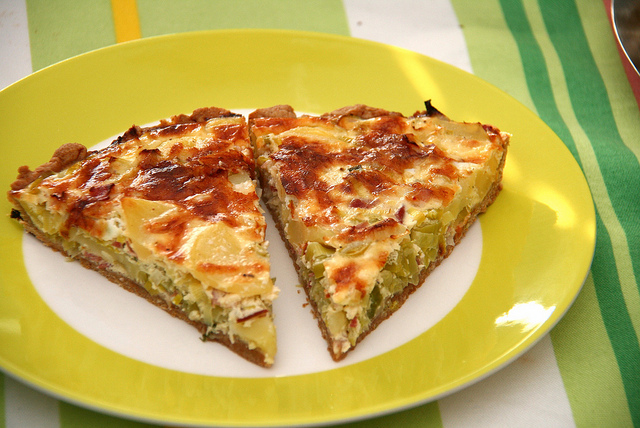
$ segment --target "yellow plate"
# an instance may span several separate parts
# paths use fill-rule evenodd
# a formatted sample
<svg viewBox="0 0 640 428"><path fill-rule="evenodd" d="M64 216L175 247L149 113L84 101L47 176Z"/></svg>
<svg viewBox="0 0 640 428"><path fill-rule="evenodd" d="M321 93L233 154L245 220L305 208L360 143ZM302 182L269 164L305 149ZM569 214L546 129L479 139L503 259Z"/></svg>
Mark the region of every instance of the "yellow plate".
<svg viewBox="0 0 640 428"><path fill-rule="evenodd" d="M473 279L460 301L429 330L382 354L327 370L292 375L222 376L188 372L139 361L95 342L61 319L36 290L24 265L22 229L6 216L0 221L2 241L0 260L0 366L7 373L64 400L124 417L183 425L283 425L345 421L371 416L435 400L489 375L523 353L556 324L577 296L590 267L595 241L595 215L589 191L579 167L558 137L533 113L501 91L474 76L419 54L357 39L300 32L245 30L190 33L142 40L87 53L38 72L0 92L0 141L3 153L0 184L7 190L20 164L35 166L45 161L57 146L72 141L91 146L136 125L210 105L243 110L288 102L300 111L320 113L357 102L411 114L427 99L455 120L487 122L513 134L504 180L504 191L481 220L481 258ZM8 214L11 206L3 199L0 211Z"/></svg>

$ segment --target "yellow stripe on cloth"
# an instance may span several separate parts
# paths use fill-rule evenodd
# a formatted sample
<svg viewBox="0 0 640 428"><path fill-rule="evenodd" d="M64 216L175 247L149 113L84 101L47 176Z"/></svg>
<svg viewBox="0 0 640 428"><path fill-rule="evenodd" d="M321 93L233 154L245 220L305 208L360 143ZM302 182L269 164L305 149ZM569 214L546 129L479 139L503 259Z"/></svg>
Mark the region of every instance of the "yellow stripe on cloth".
<svg viewBox="0 0 640 428"><path fill-rule="evenodd" d="M111 6L117 43L120 43L141 38L141 34L136 0L111 0Z"/></svg>

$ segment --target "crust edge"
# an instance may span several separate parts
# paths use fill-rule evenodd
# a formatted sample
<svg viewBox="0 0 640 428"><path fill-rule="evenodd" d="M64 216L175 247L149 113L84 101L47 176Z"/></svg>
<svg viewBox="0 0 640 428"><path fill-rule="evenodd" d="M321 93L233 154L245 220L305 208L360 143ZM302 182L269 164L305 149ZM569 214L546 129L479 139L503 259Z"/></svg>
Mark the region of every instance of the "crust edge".
<svg viewBox="0 0 640 428"><path fill-rule="evenodd" d="M11 191L17 191L26 187L39 178L54 174L75 163L84 159L88 156L88 152L85 146L75 143L66 143L56 149L49 161L37 167L35 170L31 171L28 166L24 165L18 168L18 175L15 181L10 185Z"/></svg>
<svg viewBox="0 0 640 428"><path fill-rule="evenodd" d="M152 304L174 317L186 322L197 329L206 341L218 342L243 358L262 367L269 368L272 364L265 363L265 356L256 349L250 349L239 340L233 342L226 334L205 335L207 327L206 325L189 319L182 311L172 307L161 298L157 296L152 296L146 289L127 277L101 268L90 260L80 256L73 257L66 252L61 245L51 240L33 224L20 208L12 208L11 217L19 221L26 231L51 249L70 259L77 261L84 267L97 272L104 277L126 290L143 298Z"/></svg>

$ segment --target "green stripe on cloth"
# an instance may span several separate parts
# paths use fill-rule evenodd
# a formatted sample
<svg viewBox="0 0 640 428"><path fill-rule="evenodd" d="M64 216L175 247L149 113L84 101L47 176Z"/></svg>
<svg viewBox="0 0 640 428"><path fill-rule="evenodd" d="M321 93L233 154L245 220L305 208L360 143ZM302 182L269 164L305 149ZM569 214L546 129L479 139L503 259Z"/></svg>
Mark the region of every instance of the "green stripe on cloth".
<svg viewBox="0 0 640 428"><path fill-rule="evenodd" d="M585 37L579 44L574 43L568 44L562 33L565 27L577 32L583 28L577 16L577 11L570 11L576 18L559 20L552 4L543 2L545 13L545 20L561 58L572 53L577 53L581 63L577 65L575 60L562 64L566 72L567 83L577 117L592 143L597 158L603 161L599 163L614 212L602 212L607 215L605 222L619 221L628 242L638 242L640 227L637 220L640 216L640 206L637 199L629 198L628 189L640 189L640 163L619 134L617 124L602 75L597 67ZM626 245L625 253L631 253L629 269L618 273L625 287L624 293L629 296L628 306L631 300L633 305L629 307L630 313L640 315L640 295L637 285L637 279L640 275L640 247L636 245ZM640 317L634 322L636 333L640 331ZM603 31L608 31L608 24L604 19L600 26ZM640 134L631 137L636 144ZM588 80L584 78L587 74L596 77ZM609 50L613 51L614 43L612 38ZM608 101L592 103L591 99ZM621 264L617 255L616 264ZM617 99L612 100L617 103Z"/></svg>
<svg viewBox="0 0 640 428"><path fill-rule="evenodd" d="M546 3L542 1L540 5L547 30L536 28L536 34L547 34L553 45L546 48L544 55L553 80L564 83L554 85L556 100L569 97L571 105L566 108L558 121L577 119L578 126L572 126L572 138L563 137L565 127L549 122L573 152L578 154L595 197L599 227L593 273L600 307L608 334L621 372L631 414L636 415L634 391L638 384L640 357L636 333L629 313L619 309L626 307L622 290L624 279L630 277L634 287L627 302L637 303L637 290L632 272L620 272L620 267L630 261L628 245L620 252L620 244L626 244L623 231L616 227L621 223L615 212L616 204L624 204L628 199L621 195L617 202L610 191L625 182L625 178L616 176L619 169L605 161L613 149L608 144L614 144L616 149L623 147L614 122L608 98L599 72L595 66L574 3L568 1L560 3ZM516 13L517 3L502 3L509 21ZM577 58L581 60L562 63L559 67L554 68L552 58ZM534 50L539 49L539 45L521 39L520 44ZM529 19L535 18L537 8L529 6ZM520 20L511 26L522 31L524 21ZM583 134L590 144L580 146ZM632 171L636 165L626 165L625 171ZM609 235L611 231L618 241L612 243ZM532 92L536 92L539 87L534 86L531 79ZM552 97L545 97L549 105L554 101ZM607 182L615 183L614 187L606 187ZM611 210L610 200L614 204Z"/></svg>
<svg viewBox="0 0 640 428"><path fill-rule="evenodd" d="M574 2L564 2L568 10L558 12L557 2L550 0L542 0L541 5L550 36L563 62L568 88L576 115L591 141L601 166L613 207L622 223L626 236L640 236L640 226L637 221L640 217L640 205L637 200L629 197L628 189L640 189L640 165L634 155L624 143L619 133L604 82L594 60L580 21ZM635 261L634 270L636 277L640 277L640 245L631 245L630 250ZM580 39L570 41L566 34L567 29L573 33L582 33Z"/></svg>
<svg viewBox="0 0 640 428"><path fill-rule="evenodd" d="M623 67L616 66L620 63L620 57L617 49L612 49L612 45L616 45L617 41L612 31L607 31L611 26L608 16L602 13L603 3L598 1L582 1L577 4L579 13L585 28L597 28L602 31L589 31L585 34L597 65L602 75L611 104L613 113L621 136L624 142L634 154L636 159L640 159L640 113L637 101L633 93L633 89Z"/></svg>
<svg viewBox="0 0 640 428"><path fill-rule="evenodd" d="M574 414L574 421L578 427L628 427L632 425L631 416L628 410L616 359L612 349L608 344L608 338L599 309L593 278L589 276L573 307L551 333L552 342L556 350L556 358ZM583 333L576 334L575 326L579 326Z"/></svg>
<svg viewBox="0 0 640 428"><path fill-rule="evenodd" d="M477 2L473 0L451 0L453 6L463 31L474 73L483 79L513 96L530 109L535 112L535 106L525 83L523 64L520 60L517 46L513 38L504 38L504 34L509 32L503 19L501 10L496 0ZM494 43L497 39L500 43Z"/></svg>
<svg viewBox="0 0 640 428"><path fill-rule="evenodd" d="M84 428L89 427L112 428L154 428L159 426L147 424L126 419L123 419L92 411L63 402L59 402L59 418L60 428Z"/></svg>
<svg viewBox="0 0 640 428"><path fill-rule="evenodd" d="M617 176L618 171L633 171L637 165L627 165L622 170L606 161L613 148L608 145L613 144L616 150L623 149L600 73L597 69L584 35L575 4L569 1L548 3L542 1L540 5L546 29L538 27L529 34L529 20L535 20L537 9L527 2L528 18L518 2L502 2L503 8L524 57L537 63L534 76L528 80L532 93L536 94L536 104L543 118L559 135L581 163L595 197L598 219L598 234L593 273L600 307L608 334L621 372L631 415L636 414L634 392L639 382L640 351L635 330L629 313L619 309L626 307L622 290L624 278L631 279L634 289L629 293L632 306L637 306L637 291L633 272L620 271L620 266L627 265L626 261L630 261L628 246L620 250L622 230L616 227L621 223L614 209L630 200L621 194L611 194L612 190L619 189L625 178ZM555 82L550 94L546 79L540 77L540 73L546 73L545 67L549 69L549 82ZM562 63L559 67L554 67L554 59L577 58L581 60ZM570 105L559 111L556 107L562 98L570 98ZM535 34L542 40L547 34L552 45L539 44L539 40L533 40ZM567 119L572 125L575 119L578 123L571 127L571 135L567 137ZM609 234L612 230L615 237L621 236L617 242L611 242ZM606 182L615 183L615 186L606 186ZM610 199L613 203L613 211L609 203Z"/></svg>
<svg viewBox="0 0 640 428"><path fill-rule="evenodd" d="M5 378L3 373L0 373L0 428L5 428L6 424L6 418L5 409L6 405L5 402L5 385L4 378Z"/></svg>
<svg viewBox="0 0 640 428"><path fill-rule="evenodd" d="M295 0L246 0L239 2L200 0L175 1L171 0L137 0L142 36L145 37L187 31L233 28L269 28L324 32L345 35L349 35L348 24L343 4L340 0L334 0L319 2L307 2Z"/></svg>
<svg viewBox="0 0 640 428"><path fill-rule="evenodd" d="M559 2L542 0L540 4L547 30L563 64L568 90L576 116L591 142L601 170L613 211L596 203L602 221L597 238L603 251L597 251L592 271L604 320L621 371L630 410L635 426L640 426L640 347L638 343L638 326L634 327L630 313L620 309L627 305L630 311L637 313L638 286L637 279L640 275L640 248L637 244L640 233L638 222L640 215L640 205L637 199L629 196L629 189L640 189L640 166L637 159L624 143L619 133L603 80L594 60L583 30L576 4L571 1ZM618 239L619 234L612 234L613 242L604 244L604 240L608 238L601 230L606 227L608 231L619 222L625 235ZM619 270L631 253L632 269ZM621 252L615 251L622 243L626 248ZM581 36L571 38L567 34ZM627 245L628 241L637 245Z"/></svg>
<svg viewBox="0 0 640 428"><path fill-rule="evenodd" d="M632 250L625 239L626 233L619 219L614 210L599 160L604 156L598 156L592 143L593 137L588 135L581 123L589 118L578 118L575 114L570 90L565 77L564 68L560 59L547 32L540 9L529 6L527 10L528 17L537 36L537 41L542 48L550 74L554 77L553 89L556 102L563 119L569 127L582 163L582 167L589 182L598 211L609 234L616 238L613 247L616 267L630 318L636 332L640 330L640 295L636 285L631 254ZM599 73L593 73L596 78L600 78ZM606 21L603 30L608 31Z"/></svg>
<svg viewBox="0 0 640 428"><path fill-rule="evenodd" d="M475 73L510 93L526 105L531 102L540 116L559 136L566 144L579 162L586 161L587 166L595 165L595 172L591 171L591 177L599 177L599 164L588 137L573 112L574 108L566 87L562 66L555 67L551 60L557 54L550 41L542 47L536 37L540 37L540 32L546 34L546 27L531 29L530 16L537 7L535 2L505 1L498 3L482 2L486 10L478 11L473 2L454 0L454 4L465 33ZM631 424L630 413L625 401L627 397L613 397L609 391L623 390L618 363L618 355L606 340L611 340L611 323L605 325L602 317L609 315L598 300L580 298L572 311L578 314L603 311L594 322L587 326L573 322L570 316L563 320L552 335L556 356L576 420L581 425L607 425L612 421L623 419L623 426ZM617 385L601 385L596 389L590 388L591 377L586 377L580 370L593 371L593 367L574 359L575 344L591 343L593 336L604 338L599 352L602 357L601 363L597 368L600 379L618 379ZM598 211L598 231L606 237L604 241L599 235L597 252L612 254L612 244ZM496 38L492 36L505 30L505 25L513 36L513 40L505 40L495 43ZM617 279L618 275L615 265L612 261L607 269L610 276ZM510 71L518 68L513 62L522 64L523 72L514 76ZM590 74L582 78L602 80L599 74ZM593 409L598 409L598 420L590 419ZM608 198L604 182L601 177L599 186L604 189L604 195ZM625 307L618 291L617 295L619 307ZM572 340L569 344L559 339L570 336ZM578 347L586 353L592 352L593 348ZM626 333L633 332L628 321ZM568 371L568 360L574 364ZM602 370L608 370L608 376L603 376ZM603 405L612 399L612 406ZM607 391L598 396L596 391ZM610 102L606 97L600 102ZM569 57L577 54L568 52ZM478 23L484 27L478 29ZM593 190L594 183L590 181ZM519 86L519 90L512 89Z"/></svg>
<svg viewBox="0 0 640 428"><path fill-rule="evenodd" d="M52 1L44 0L26 0L27 9L32 65L34 71L76 55L115 43L115 35L110 0L83 1L63 0Z"/></svg>
<svg viewBox="0 0 640 428"><path fill-rule="evenodd" d="M555 100L551 80L543 52L533 32L523 4L515 1L502 1L501 5L510 30L516 41L525 70L525 84L529 89L540 117L550 126L567 145L577 159L579 158L572 135L561 115ZM594 390L589 388L596 379L592 376L579 376L580 372L565 370L567 365L561 364L568 358L566 353L572 354L571 345L558 340L558 335L552 333L554 349L565 387L574 415L574 419L579 426L582 419L593 417L594 399L596 397L599 406L612 396L598 397L597 392L603 390L601 384ZM595 323L596 336L603 338L602 346L605 350L602 354L608 364L604 365L610 372L603 379L619 378L617 362L613 351L606 345L608 336L603 323ZM579 343L585 343L585 339L593 337L594 331L585 331L583 325L571 323L569 316L558 325L559 331L569 331L572 338L579 338ZM599 422L606 424L612 416L620 413L617 408L605 405L600 413L603 417ZM581 313L586 309L577 302L572 312ZM591 309L598 311L598 306L596 301ZM577 365L582 371L593 369ZM625 405L621 412L629 414ZM616 405L621 400L613 400ZM591 353L592 349L583 349ZM622 389L621 383L618 390Z"/></svg>
<svg viewBox="0 0 640 428"><path fill-rule="evenodd" d="M601 243L600 248L595 254L592 269L593 278L596 285L595 289L609 338L611 342L618 364L627 398L627 404L635 426L640 426L640 352L635 334L628 313L620 308L624 308L623 296L617 276L613 277L610 267L614 265L615 260L610 242L603 242L609 240L609 235L602 231L604 228L600 218L598 216L597 223L598 230L596 240Z"/></svg>
<svg viewBox="0 0 640 428"><path fill-rule="evenodd" d="M579 158L570 130L562 118L555 101L546 62L542 50L537 42L526 15L523 4L519 1L501 0L501 5L505 15L508 28L513 35L518 47L520 60L522 61L525 72L526 85L528 88L539 116L545 123L551 127L554 131L567 146L577 160Z"/></svg>
<svg viewBox="0 0 640 428"><path fill-rule="evenodd" d="M619 53L611 47L617 43L613 32L605 32L610 26L609 18L602 13L603 4L596 2L581 2L577 5L583 22L593 28L602 28L600 32L590 31L586 34L594 59L601 74L612 106L612 112L623 142L635 156L636 160L640 159L640 113L631 85L627 79L624 67L612 66L620 63ZM638 274L631 275L633 262L630 257L619 270L627 273L628 281L628 286L623 288L629 311L636 333L640 334L640 294L637 290ZM635 231L632 238L627 240L627 247L631 241L632 249L627 249L627 253L631 254L631 251L637 251L638 233L639 227L636 222L632 221Z"/></svg>
<svg viewBox="0 0 640 428"><path fill-rule="evenodd" d="M397 426L404 428L442 428L443 426L437 402L433 402L421 406L393 414L372 419L344 424L336 425L333 428L384 428Z"/></svg>

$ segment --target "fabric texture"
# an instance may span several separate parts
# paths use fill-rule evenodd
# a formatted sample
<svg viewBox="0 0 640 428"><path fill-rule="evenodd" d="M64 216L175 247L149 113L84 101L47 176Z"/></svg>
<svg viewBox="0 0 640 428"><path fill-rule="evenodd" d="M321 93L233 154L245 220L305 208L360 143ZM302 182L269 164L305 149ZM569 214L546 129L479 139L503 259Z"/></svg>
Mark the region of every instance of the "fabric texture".
<svg viewBox="0 0 640 428"><path fill-rule="evenodd" d="M5 86L34 71L95 49L144 37L191 31L234 28L274 28L321 32L369 39L410 49L465 69L503 90L536 113L566 145L584 173L593 197L597 221L596 246L592 266L583 288L570 310L548 336L508 367L470 387L435 402L364 421L340 425L347 427L399 426L404 427L523 426L640 427L640 152L640 114L634 88L640 88L639 79L622 59L611 22L610 0L439 0L431 2L404 0L390 2L358 0L303 1L254 0L242 1L97 0L90 2L30 0L15 0L0 6L0 33L5 41L0 49L0 83ZM34 391L11 378L0 374L0 428L22 426L27 422L44 427L135 427L148 425L81 408ZM12 58L16 65L9 67L6 58Z"/></svg>

